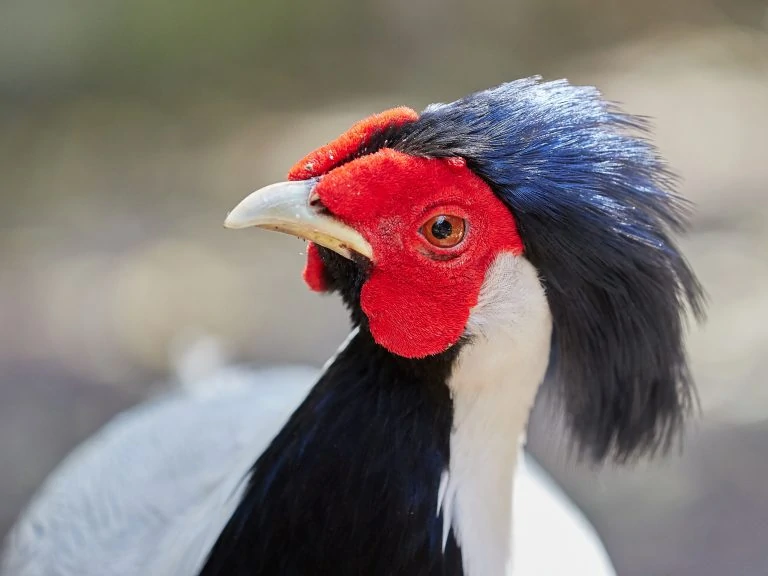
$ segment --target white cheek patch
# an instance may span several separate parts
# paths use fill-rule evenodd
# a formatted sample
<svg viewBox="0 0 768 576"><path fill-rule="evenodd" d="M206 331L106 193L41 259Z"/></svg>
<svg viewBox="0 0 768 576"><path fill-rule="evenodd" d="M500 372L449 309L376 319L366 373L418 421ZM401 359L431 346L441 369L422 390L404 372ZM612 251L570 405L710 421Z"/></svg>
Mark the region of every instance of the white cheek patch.
<svg viewBox="0 0 768 576"><path fill-rule="evenodd" d="M472 310L466 329L470 341L462 350L448 384L454 401L454 418L450 449L450 465L441 485L439 506L444 515L444 537L452 527L462 552L464 570L468 576L490 576L504 574L512 559L512 512L513 478L520 436L524 433L529 413L549 360L551 317L545 294L535 269L524 257L506 253L500 255L489 268L476 305Z"/></svg>
<svg viewBox="0 0 768 576"><path fill-rule="evenodd" d="M546 323L552 324L544 290L535 268L526 258L508 253L503 253L496 258L489 268L479 294L477 304L471 311L465 332L469 336L486 336L495 331L501 331L509 334L511 338L522 338L526 335L520 332L526 329L536 330ZM532 324L529 328L525 323Z"/></svg>

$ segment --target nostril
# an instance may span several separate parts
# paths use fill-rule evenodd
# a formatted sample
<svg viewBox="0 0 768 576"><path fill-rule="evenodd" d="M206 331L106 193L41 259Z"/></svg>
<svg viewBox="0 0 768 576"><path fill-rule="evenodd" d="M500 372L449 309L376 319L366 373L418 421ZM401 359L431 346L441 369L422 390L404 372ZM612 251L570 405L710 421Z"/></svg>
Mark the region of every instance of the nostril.
<svg viewBox="0 0 768 576"><path fill-rule="evenodd" d="M314 209L314 211L320 214L329 214L328 209L324 205L318 194L313 190L309 197L308 202L310 207Z"/></svg>

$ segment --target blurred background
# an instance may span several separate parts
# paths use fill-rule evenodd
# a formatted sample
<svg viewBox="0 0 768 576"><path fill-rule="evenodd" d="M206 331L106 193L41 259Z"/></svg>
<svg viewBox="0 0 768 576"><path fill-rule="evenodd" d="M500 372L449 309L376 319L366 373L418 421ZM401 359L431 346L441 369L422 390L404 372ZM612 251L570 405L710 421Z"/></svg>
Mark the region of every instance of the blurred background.
<svg viewBox="0 0 768 576"><path fill-rule="evenodd" d="M347 332L347 319L337 300L312 294L302 285L303 244L292 238L260 232L234 233L222 229L223 216L246 192L284 177L292 162L371 112L402 104L418 108L533 73L595 85L631 112L653 117L658 145L683 179L682 192L698 204L692 234L683 244L710 294L710 322L690 335L703 416L689 426L683 453L626 470L590 468L569 459L541 404L532 418L531 445L596 524L621 575L768 575L768 217L768 3L764 0L390 0L229 0L209 3L172 0L0 0L0 501L0 535L4 534L36 487L68 451L116 413L167 387L178 375L202 375L226 361L323 363Z"/></svg>

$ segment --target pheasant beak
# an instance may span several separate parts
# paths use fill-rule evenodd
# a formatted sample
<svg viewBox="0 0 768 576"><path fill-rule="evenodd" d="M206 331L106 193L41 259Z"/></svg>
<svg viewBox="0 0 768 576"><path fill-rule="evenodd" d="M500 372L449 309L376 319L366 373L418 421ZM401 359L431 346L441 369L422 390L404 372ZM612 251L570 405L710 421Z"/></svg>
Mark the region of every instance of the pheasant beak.
<svg viewBox="0 0 768 576"><path fill-rule="evenodd" d="M253 192L240 202L228 215L224 224L226 228L237 229L251 227L258 227L290 234L314 242L331 250L350 260L354 252L372 260L372 248L365 238L357 231L329 215L314 190L317 183L316 179L275 183Z"/></svg>

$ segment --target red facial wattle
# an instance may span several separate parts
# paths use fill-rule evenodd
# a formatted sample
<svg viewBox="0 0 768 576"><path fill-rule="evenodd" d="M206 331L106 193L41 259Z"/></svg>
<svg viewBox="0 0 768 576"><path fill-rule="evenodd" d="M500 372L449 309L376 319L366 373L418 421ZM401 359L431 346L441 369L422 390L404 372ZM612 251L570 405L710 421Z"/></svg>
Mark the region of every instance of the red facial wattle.
<svg viewBox="0 0 768 576"><path fill-rule="evenodd" d="M294 164L288 174L288 180L303 180L324 175L336 167L346 162L368 143L373 135L384 130L398 127L418 119L418 115L413 109L406 107L398 107L368 117L356 123L342 135L325 145L313 151ZM303 274L304 279L310 289L320 292L326 291L327 287L323 269L323 264L317 248L312 242L308 242L307 261Z"/></svg>
<svg viewBox="0 0 768 576"><path fill-rule="evenodd" d="M313 151L294 164L288 175L288 180L303 180L323 175L338 166L346 162L368 143L373 135L386 129L398 127L418 119L418 114L412 109L405 107L399 107L373 115L356 123L343 134L331 142Z"/></svg>
<svg viewBox="0 0 768 576"><path fill-rule="evenodd" d="M495 257L502 252L522 253L523 247L511 212L483 180L470 170L462 159L431 159L412 156L386 148L324 171L315 189L322 203L334 217L354 228L369 242L373 250L373 266L361 292L361 306L368 319L372 335L379 344L398 355L411 358L422 357L442 352L457 342L463 333L472 307L476 304L486 271ZM462 219L466 227L463 237L456 245L445 248L431 244L423 234L424 223L441 214ZM320 176L317 172L307 176L306 165L320 166L330 147L337 152L342 151L339 143L350 138L349 132L337 141L315 152L294 167L290 177ZM310 246L304 278L313 290L324 290L322 262L315 246Z"/></svg>
<svg viewBox="0 0 768 576"><path fill-rule="evenodd" d="M305 282L311 290L318 292L323 292L327 290L327 285L324 273L324 266L317 246L312 242L308 242L307 247L307 259L303 274Z"/></svg>

